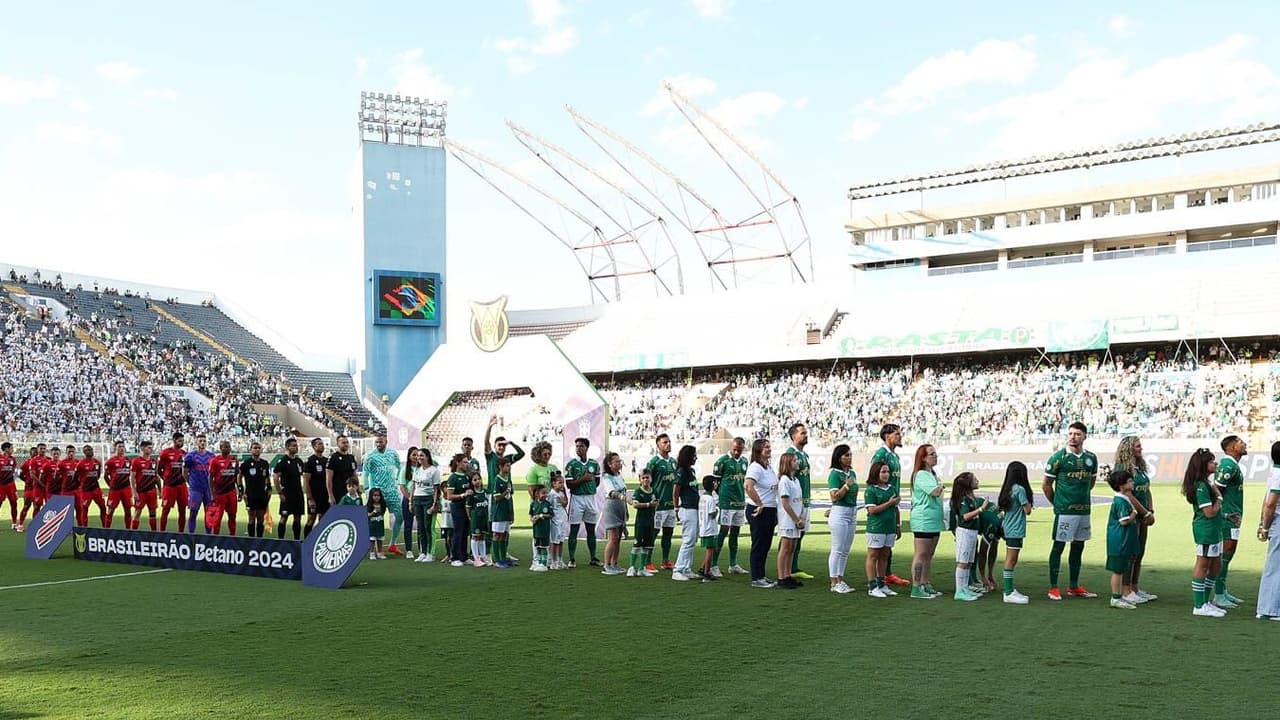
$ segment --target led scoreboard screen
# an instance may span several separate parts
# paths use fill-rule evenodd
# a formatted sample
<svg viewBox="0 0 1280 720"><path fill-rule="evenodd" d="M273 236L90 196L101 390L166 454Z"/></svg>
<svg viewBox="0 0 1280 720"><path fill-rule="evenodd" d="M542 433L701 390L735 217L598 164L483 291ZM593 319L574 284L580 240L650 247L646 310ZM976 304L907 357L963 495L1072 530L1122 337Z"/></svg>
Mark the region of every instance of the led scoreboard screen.
<svg viewBox="0 0 1280 720"><path fill-rule="evenodd" d="M441 324L440 273L374 270L372 283L374 315L373 320L374 324L437 326Z"/></svg>

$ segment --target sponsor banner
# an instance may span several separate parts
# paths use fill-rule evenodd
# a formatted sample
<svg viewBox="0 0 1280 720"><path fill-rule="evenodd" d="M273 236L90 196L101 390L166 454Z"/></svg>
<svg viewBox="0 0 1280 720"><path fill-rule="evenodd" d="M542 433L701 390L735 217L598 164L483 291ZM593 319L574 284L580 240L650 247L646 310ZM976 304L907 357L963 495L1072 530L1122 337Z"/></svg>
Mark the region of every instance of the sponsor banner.
<svg viewBox="0 0 1280 720"><path fill-rule="evenodd" d="M355 569L368 551L369 545L369 518L363 506L339 505L333 507L323 515L321 522L300 546L303 561L301 579L305 585L330 589L339 589Z"/></svg>
<svg viewBox="0 0 1280 720"><path fill-rule="evenodd" d="M76 529L74 535L74 552L77 559L98 562L105 562L293 580L302 579L302 565L301 544L294 541L236 536L191 534L85 527Z"/></svg>
<svg viewBox="0 0 1280 720"><path fill-rule="evenodd" d="M1108 324L1105 320L1087 319L1054 321L1049 323L1045 343L1045 352L1069 352L1104 349L1109 346Z"/></svg>
<svg viewBox="0 0 1280 720"><path fill-rule="evenodd" d="M56 495L48 499L26 528L26 544L25 557L29 559L48 560L56 550L71 532L75 520L73 504L71 496Z"/></svg>
<svg viewBox="0 0 1280 720"><path fill-rule="evenodd" d="M840 339L840 355L846 357L864 357L956 353L999 349L1036 347L1039 342L1033 329L1023 326L993 327L924 332L907 332L900 334L863 337L846 336Z"/></svg>

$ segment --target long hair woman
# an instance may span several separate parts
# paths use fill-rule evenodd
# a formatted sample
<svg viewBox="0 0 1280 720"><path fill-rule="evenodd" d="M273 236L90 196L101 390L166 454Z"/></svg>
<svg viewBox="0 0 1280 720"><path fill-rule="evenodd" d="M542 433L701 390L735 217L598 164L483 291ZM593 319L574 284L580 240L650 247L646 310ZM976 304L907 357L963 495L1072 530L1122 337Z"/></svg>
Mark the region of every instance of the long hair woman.
<svg viewBox="0 0 1280 720"><path fill-rule="evenodd" d="M1140 579L1142 564L1148 537L1148 527L1155 523L1153 500L1148 473L1148 466L1144 456L1141 440L1135 436L1128 436L1121 439L1116 450L1112 471L1126 470L1131 474L1133 486L1132 497L1134 508L1143 519L1138 526L1138 553L1128 571L1124 574L1123 584L1126 589L1125 600L1131 603L1142 603L1157 599L1157 596L1140 589Z"/></svg>
<svg viewBox="0 0 1280 720"><path fill-rule="evenodd" d="M914 539L914 553L912 565L912 584L911 597L919 599L935 599L943 594L934 589L929 581L933 557L943 528L942 486L933 472L938 460L936 450L933 445L925 444L918 447L915 454L911 479L912 503L910 514L910 523Z"/></svg>
<svg viewBox="0 0 1280 720"><path fill-rule="evenodd" d="M751 534L750 569L752 579L751 586L758 588L772 588L777 584L766 576L765 567L777 524L777 493L778 477L771 466L771 445L768 439L759 438L753 442L751 450L751 461L745 476L745 488L747 496L747 513Z"/></svg>
<svg viewBox="0 0 1280 720"><path fill-rule="evenodd" d="M852 468L852 455L850 445L840 444L833 449L828 480L828 487L832 505L827 524L831 534L831 545L828 560L831 592L842 594L853 592L853 588L848 585L844 577L851 545L856 532L858 493L857 477Z"/></svg>

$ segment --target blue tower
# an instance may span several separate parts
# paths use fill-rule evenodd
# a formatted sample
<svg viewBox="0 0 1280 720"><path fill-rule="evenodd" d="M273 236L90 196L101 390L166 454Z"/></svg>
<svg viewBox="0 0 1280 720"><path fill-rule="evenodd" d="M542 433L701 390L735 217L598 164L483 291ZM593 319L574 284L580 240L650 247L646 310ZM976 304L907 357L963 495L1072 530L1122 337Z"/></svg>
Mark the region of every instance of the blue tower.
<svg viewBox="0 0 1280 720"><path fill-rule="evenodd" d="M424 363L446 339L444 298L446 277L445 194L446 184L444 138L446 104L405 96L362 91L359 120L362 178L362 210L365 347L363 390L393 403Z"/></svg>

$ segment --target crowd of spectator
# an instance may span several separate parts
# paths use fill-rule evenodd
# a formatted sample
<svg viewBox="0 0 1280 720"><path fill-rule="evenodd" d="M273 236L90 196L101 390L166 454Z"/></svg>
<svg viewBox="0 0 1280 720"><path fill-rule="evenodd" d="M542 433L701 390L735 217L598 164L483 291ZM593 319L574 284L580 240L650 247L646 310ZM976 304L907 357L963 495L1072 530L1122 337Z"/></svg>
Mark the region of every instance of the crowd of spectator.
<svg viewBox="0 0 1280 720"><path fill-rule="evenodd" d="M758 437L777 437L792 421L806 421L814 440L825 443L873 436L883 422L897 422L906 429L908 441L1026 443L1059 436L1070 422L1082 420L1095 436L1114 437L1132 434L1156 438L1206 437L1226 427L1247 430L1255 423L1253 398L1262 398L1280 410L1280 375L1253 376L1251 360L1277 360L1277 348L1255 343L1228 346L1216 341L1197 348L1187 345L1118 352L1086 352L1055 355L1023 354L988 358L952 357L871 363L845 361L828 367L778 367L690 374L686 371L596 383L611 407L613 436L640 440L664 431L683 438L707 438L721 431ZM689 392L708 388L712 396L705 402L687 402Z"/></svg>

